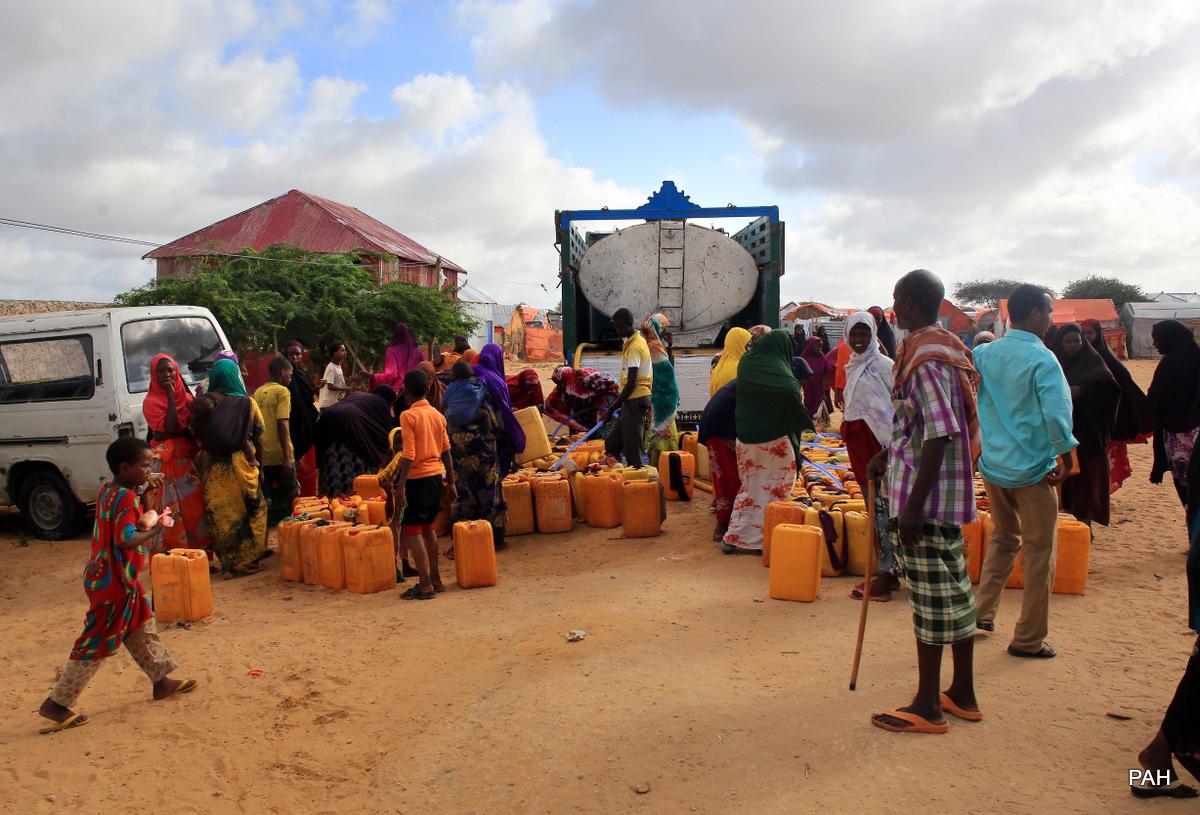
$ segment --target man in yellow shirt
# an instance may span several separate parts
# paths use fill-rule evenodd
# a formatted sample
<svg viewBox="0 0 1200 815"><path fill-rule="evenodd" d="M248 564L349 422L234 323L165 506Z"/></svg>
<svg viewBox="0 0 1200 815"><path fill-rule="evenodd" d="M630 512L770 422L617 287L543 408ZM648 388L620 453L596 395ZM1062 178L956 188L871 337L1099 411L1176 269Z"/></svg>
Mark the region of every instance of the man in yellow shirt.
<svg viewBox="0 0 1200 815"><path fill-rule="evenodd" d="M621 392L608 410L609 416L620 408L621 414L605 441L606 452L615 459L624 453L627 466L642 468L643 441L648 418L650 414L653 373L651 357L647 342L634 328L633 314L623 307L612 316L613 327L624 341L622 351Z"/></svg>
<svg viewBox="0 0 1200 815"><path fill-rule="evenodd" d="M265 428L263 436L263 490L268 503L268 527L273 527L291 514L291 499L300 493L295 473L295 465L290 436L291 395L289 389L293 369L286 357L275 357L268 365L270 380L256 390L253 396L263 416Z"/></svg>

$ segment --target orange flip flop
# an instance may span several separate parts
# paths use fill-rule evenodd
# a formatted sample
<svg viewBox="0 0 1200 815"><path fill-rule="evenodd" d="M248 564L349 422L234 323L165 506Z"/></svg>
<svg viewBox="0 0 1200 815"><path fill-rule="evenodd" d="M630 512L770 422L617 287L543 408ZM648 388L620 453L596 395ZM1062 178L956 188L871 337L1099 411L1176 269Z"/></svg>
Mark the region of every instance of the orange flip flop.
<svg viewBox="0 0 1200 815"><path fill-rule="evenodd" d="M944 711L960 719L971 722L980 722L983 718L983 713L980 711L972 711L960 707L944 692L940 694L940 704Z"/></svg>
<svg viewBox="0 0 1200 815"><path fill-rule="evenodd" d="M880 714L873 715L871 719L873 725L890 732L903 733L944 734L948 732L949 726L947 722L938 723L932 722L917 714L897 709L893 709ZM908 726L898 726L887 723L877 717L885 716L908 722Z"/></svg>

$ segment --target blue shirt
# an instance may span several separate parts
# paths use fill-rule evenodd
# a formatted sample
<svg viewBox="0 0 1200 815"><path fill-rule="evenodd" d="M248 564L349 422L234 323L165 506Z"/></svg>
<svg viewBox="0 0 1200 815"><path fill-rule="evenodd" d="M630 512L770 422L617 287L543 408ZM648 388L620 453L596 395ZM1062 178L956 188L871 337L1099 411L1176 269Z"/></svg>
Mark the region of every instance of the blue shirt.
<svg viewBox="0 0 1200 815"><path fill-rule="evenodd" d="M978 463L979 470L987 482L1006 488L1015 488L1035 484L1054 468L1056 457L1066 454L1078 444L1072 433L1072 404L1069 386L1057 359L1035 334L1011 328L1005 336L974 351L974 364L981 378L978 390L978 409L983 450Z"/></svg>

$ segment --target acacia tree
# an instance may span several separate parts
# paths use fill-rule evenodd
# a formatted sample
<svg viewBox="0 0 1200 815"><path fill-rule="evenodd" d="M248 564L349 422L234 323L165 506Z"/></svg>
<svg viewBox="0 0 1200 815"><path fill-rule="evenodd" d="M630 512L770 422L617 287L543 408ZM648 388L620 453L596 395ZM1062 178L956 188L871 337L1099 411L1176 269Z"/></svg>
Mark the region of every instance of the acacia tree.
<svg viewBox="0 0 1200 815"><path fill-rule="evenodd" d="M964 282L956 285L954 289L954 297L958 303L997 308L1001 299L1007 299L1014 289L1026 281L1003 278L996 278L988 280L977 280ZM1034 283L1052 298L1056 297L1054 289Z"/></svg>
<svg viewBox="0 0 1200 815"><path fill-rule="evenodd" d="M1118 310L1127 302L1144 302L1148 297L1137 284L1128 283L1118 278L1092 275L1068 283L1063 292L1063 297L1073 299L1111 299Z"/></svg>
<svg viewBox="0 0 1200 815"><path fill-rule="evenodd" d="M403 283L377 284L371 272L358 264L352 255L321 255L279 245L259 253L248 249L234 257L223 257L194 276L161 278L117 296L117 303L132 306L157 305L194 305L209 308L219 320L233 348L244 351L277 351L291 339L299 339L309 347L321 349L333 341L345 341L364 365L379 365L392 338L392 327L398 322L408 322L419 341L442 340L473 331L475 322L462 313L460 304L445 291Z"/></svg>

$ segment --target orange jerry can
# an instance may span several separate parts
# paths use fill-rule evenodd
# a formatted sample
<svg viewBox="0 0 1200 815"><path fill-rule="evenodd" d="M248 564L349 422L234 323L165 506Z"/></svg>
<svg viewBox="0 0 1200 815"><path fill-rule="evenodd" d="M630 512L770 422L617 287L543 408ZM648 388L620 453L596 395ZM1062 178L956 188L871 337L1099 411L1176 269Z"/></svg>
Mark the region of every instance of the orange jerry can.
<svg viewBox="0 0 1200 815"><path fill-rule="evenodd" d="M1090 555L1091 532L1087 525L1074 519L1060 519L1058 520L1057 539L1056 571L1052 589L1053 593L1081 595L1085 593Z"/></svg>
<svg viewBox="0 0 1200 815"><path fill-rule="evenodd" d="M453 538L456 579L459 586L465 589L492 586L497 584L497 568L492 527L487 521L464 521L453 524Z"/></svg>
<svg viewBox="0 0 1200 815"><path fill-rule="evenodd" d="M349 592L364 594L376 593L394 588L396 584L396 566L394 541L389 527L349 527L342 530L345 586Z"/></svg>
<svg viewBox="0 0 1200 815"><path fill-rule="evenodd" d="M575 507L575 515L581 521L586 523L587 519L586 510L587 503L586 486L588 476L582 472L578 472L571 476L572 491Z"/></svg>
<svg viewBox="0 0 1200 815"><path fill-rule="evenodd" d="M605 473L596 476L589 477L584 480L584 490L586 491L587 521L588 526L599 528L614 528L622 524L623 487L624 481L620 475Z"/></svg>
<svg viewBox="0 0 1200 815"><path fill-rule="evenodd" d="M277 526L280 555L282 580L289 581L301 581L303 577L303 569L300 548L299 534L304 526L316 523L321 519L311 518L302 520L284 521Z"/></svg>
<svg viewBox="0 0 1200 815"><path fill-rule="evenodd" d="M694 480L696 472L696 463L695 458L691 453L679 451L672 451L662 454L659 463L659 469L665 488L665 492L667 500L690 500L694 490Z"/></svg>
<svg viewBox="0 0 1200 815"><path fill-rule="evenodd" d="M300 515L306 512L328 510L329 506L328 498L308 497L298 497L292 500L292 511L293 515Z"/></svg>
<svg viewBox="0 0 1200 815"><path fill-rule="evenodd" d="M385 497L367 499L365 503L367 510L367 516L366 521L373 525L386 525L388 521ZM362 521L361 516L358 520Z"/></svg>
<svg viewBox="0 0 1200 815"><path fill-rule="evenodd" d="M319 550L319 535L321 528L330 524L330 521L320 521L301 526L298 537L301 566L301 578L306 585L320 585Z"/></svg>
<svg viewBox="0 0 1200 815"><path fill-rule="evenodd" d="M212 599L208 555L203 549L171 549L166 552L154 555L151 564L151 576L155 616L158 622L164 624L178 621L189 622L204 619L212 614Z"/></svg>
<svg viewBox="0 0 1200 815"><path fill-rule="evenodd" d="M769 503L764 513L762 559L764 567L770 567L770 550L773 532L776 527L784 523L800 525L804 524L806 520L806 507L801 504L789 501L776 501Z"/></svg>
<svg viewBox="0 0 1200 815"><path fill-rule="evenodd" d="M533 505L532 488L529 482L512 479L507 479L502 484L503 496L507 506L507 523L505 527L505 536L525 535L535 531L535 522Z"/></svg>
<svg viewBox="0 0 1200 815"><path fill-rule="evenodd" d="M355 477L353 483L353 493L358 496L364 499L382 497L384 493L380 486L378 474L363 474Z"/></svg>
<svg viewBox="0 0 1200 815"><path fill-rule="evenodd" d="M565 479L535 479L532 484L536 515L537 530L540 534L568 532L573 529L573 523L570 487Z"/></svg>
<svg viewBox="0 0 1200 815"><path fill-rule="evenodd" d="M986 551L987 541L985 537L985 517L990 521L990 516L985 512L979 512L977 518L962 527L964 556L969 577L972 583L979 583L983 561Z"/></svg>
<svg viewBox="0 0 1200 815"><path fill-rule="evenodd" d="M344 529L353 525L346 522L335 522L321 528L318 534L318 561L319 583L328 588L338 590L345 588L344 561L341 541Z"/></svg>
<svg viewBox="0 0 1200 815"><path fill-rule="evenodd" d="M842 513L838 510L828 510L827 514L831 518L833 535L832 540L822 545L821 550L821 575L825 577L834 577L842 575L846 568L848 557L848 550L844 534L844 525ZM821 521L822 510L810 507L806 511L805 520L807 525L816 527L822 530L823 535L827 535L825 527ZM835 563L830 554L830 546L839 563Z"/></svg>
<svg viewBox="0 0 1200 815"><path fill-rule="evenodd" d="M655 478L650 480L629 482L622 485L622 510L624 535L629 538L656 537L661 533L661 500L659 483Z"/></svg>
<svg viewBox="0 0 1200 815"><path fill-rule="evenodd" d="M862 511L851 510L843 512L844 532L846 540L847 558L847 572L852 575L865 576L867 567L868 555L872 542L871 516Z"/></svg>
<svg viewBox="0 0 1200 815"><path fill-rule="evenodd" d="M772 545L773 553L769 574L769 596L773 599L813 602L819 594L821 571L821 553L825 548L823 532L819 528L795 524L780 524L775 528Z"/></svg>

